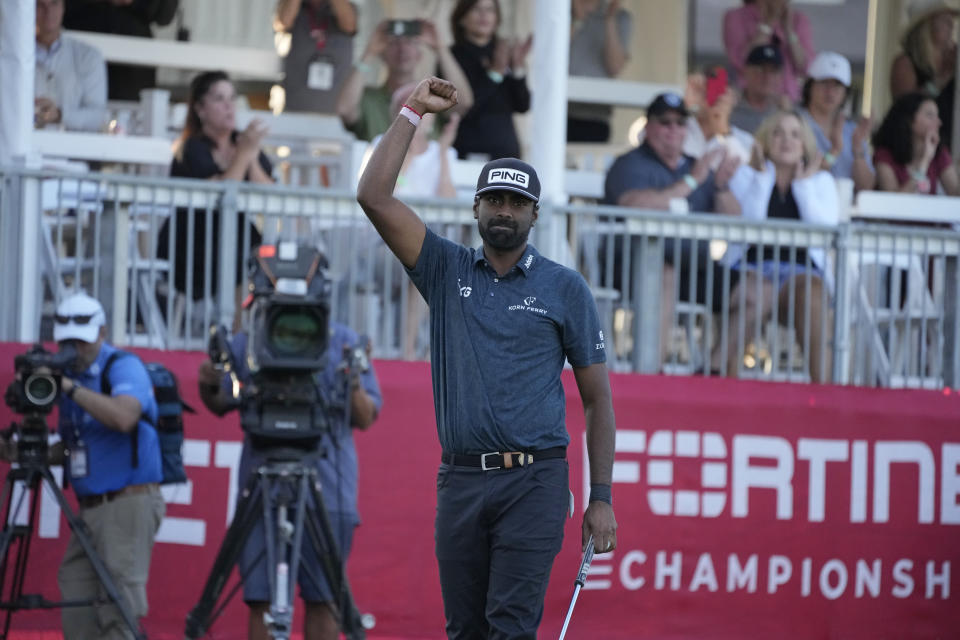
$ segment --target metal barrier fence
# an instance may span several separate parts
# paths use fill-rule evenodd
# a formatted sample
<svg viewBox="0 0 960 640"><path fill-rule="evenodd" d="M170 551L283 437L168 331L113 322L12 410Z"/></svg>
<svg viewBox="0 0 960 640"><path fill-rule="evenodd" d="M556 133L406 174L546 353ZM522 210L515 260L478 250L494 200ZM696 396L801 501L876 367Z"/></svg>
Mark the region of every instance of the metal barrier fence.
<svg viewBox="0 0 960 640"><path fill-rule="evenodd" d="M571 206L544 208L534 241L543 254L566 261L584 275L595 294L606 333L611 366L614 370L713 375L898 387L955 387L960 377L957 258L960 253L960 234L947 230L850 224L833 228L774 221L760 223L716 215L676 215L608 207ZM204 349L209 324L235 325L251 248L261 241L294 240L316 243L328 257L333 286L333 317L372 337L377 357L421 359L429 355L426 306L348 192L246 184L99 174L54 173L19 169L0 170L0 266L8 303L0 312L0 339L27 341L48 336L53 304L67 288L81 286L106 304L114 343L176 349ZM426 199L408 202L435 231L455 241L476 246L480 243L468 201Z"/></svg>
<svg viewBox="0 0 960 640"><path fill-rule="evenodd" d="M781 380L827 382L872 386L937 388L955 385L960 378L956 336L960 329L956 306L960 288L956 275L960 234L946 230L897 226L845 224L835 228L772 220L754 222L718 215L675 215L607 207L570 207L563 209L572 219L570 237L576 248L577 264L593 289L613 347L613 366L630 371L714 375Z"/></svg>

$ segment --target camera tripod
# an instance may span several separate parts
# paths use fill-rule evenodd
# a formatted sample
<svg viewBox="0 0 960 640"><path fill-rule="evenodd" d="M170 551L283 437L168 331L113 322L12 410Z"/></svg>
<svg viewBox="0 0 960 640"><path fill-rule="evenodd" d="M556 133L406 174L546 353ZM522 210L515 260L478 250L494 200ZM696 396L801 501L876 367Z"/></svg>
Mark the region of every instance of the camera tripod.
<svg viewBox="0 0 960 640"><path fill-rule="evenodd" d="M28 556L42 488L46 486L55 498L70 528L83 550L106 593L106 601L116 606L126 626L137 640L145 640L146 636L139 631L137 621L126 606L109 571L95 550L85 523L70 507L45 461L46 457L46 442L39 453L21 449L18 459L19 466L8 469L1 493L4 506L4 527L0 533L0 608L7 611L0 640L8 638L13 613L22 609L39 609L87 606L104 603L103 599L51 601L38 594L24 594L23 590ZM8 597L3 597L7 570L8 553L13 542L18 544L13 565L12 583ZM11 514L20 514L29 489L31 493L26 524L20 525L11 522ZM13 489L16 482L22 482L24 488L14 506Z"/></svg>
<svg viewBox="0 0 960 640"><path fill-rule="evenodd" d="M292 632L294 595L299 571L305 571L308 578L318 585L321 578L300 562L305 533L321 561L321 567L333 594L334 602L328 603L338 617L341 629L349 640L364 640L365 632L351 594L339 552L319 489L316 469L308 462L319 453L308 453L298 450L270 451L266 461L251 474L215 560L199 601L186 618L185 637L192 639L199 638L226 607L225 601L214 611L231 571L258 519L262 518L266 540L265 553L247 569L247 573L255 569L265 554L270 597L269 610L264 616L268 633L276 640L288 640ZM229 595L228 600L241 585L237 585Z"/></svg>

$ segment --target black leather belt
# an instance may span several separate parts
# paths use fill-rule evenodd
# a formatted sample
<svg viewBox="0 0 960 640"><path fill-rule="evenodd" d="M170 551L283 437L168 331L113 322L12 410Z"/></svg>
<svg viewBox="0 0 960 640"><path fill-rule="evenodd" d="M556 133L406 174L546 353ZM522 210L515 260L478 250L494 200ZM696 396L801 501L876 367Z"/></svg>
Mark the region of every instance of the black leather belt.
<svg viewBox="0 0 960 640"><path fill-rule="evenodd" d="M484 470L507 469L524 466L538 460L564 458L566 454L566 447L555 447L536 451L520 452L516 451L506 452L492 452L481 454L460 454L442 453L441 458L442 463L458 466L478 467Z"/></svg>
<svg viewBox="0 0 960 640"><path fill-rule="evenodd" d="M80 496L77 497L78 503L82 508L92 508L108 502L112 501L116 498L127 495L146 493L159 485L156 483L144 483L146 484L129 485L118 490L108 492L103 494Z"/></svg>

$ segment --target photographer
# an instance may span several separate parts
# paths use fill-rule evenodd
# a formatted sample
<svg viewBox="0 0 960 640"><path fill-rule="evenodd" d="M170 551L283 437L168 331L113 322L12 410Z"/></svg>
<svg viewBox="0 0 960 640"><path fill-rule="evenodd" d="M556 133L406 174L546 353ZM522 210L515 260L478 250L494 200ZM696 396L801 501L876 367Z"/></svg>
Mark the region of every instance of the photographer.
<svg viewBox="0 0 960 640"><path fill-rule="evenodd" d="M158 484L162 477L160 451L157 434L151 423L157 419L157 408L149 375L139 359L126 353L111 357L118 350L106 343L105 313L98 300L78 292L64 299L56 309L54 337L62 349L69 344L75 347L77 355L73 364L62 372L58 430L63 439L49 449L48 463L64 465L77 497L80 516L88 530L93 546L112 576L127 607L136 619L147 614L146 586L154 539L166 509ZM99 604L87 607L62 607L61 614L65 639L133 638L115 604ZM107 600L107 595L76 535L72 533L58 573L58 582L63 600ZM16 442L7 442L3 448L3 458L16 460ZM103 373L110 361L105 381Z"/></svg>
<svg viewBox="0 0 960 640"><path fill-rule="evenodd" d="M356 333L342 324L330 323L325 368L314 376L321 398L335 398L338 393L349 394L349 404L332 402L327 414L330 428L317 443L319 455L313 458L321 485L322 495L341 559L345 563L351 547L354 529L359 523L357 508L357 457L352 434L352 428L366 429L375 421L382 402L379 386L373 369L357 360L366 360L371 344L359 345ZM338 622L330 605L337 599L324 575L317 551L312 549L306 536L298 579L305 604L304 635L306 640L335 639L339 634ZM249 608L248 638L268 638L263 614L268 611L270 598L266 563L264 559L265 533L261 520L250 534L238 561L244 578L244 599ZM198 372L198 381L201 398L209 410L220 416L239 407L230 390L230 380L207 359L201 365ZM237 378L241 384L249 384L252 378L246 359L248 336L242 332L234 335L229 347ZM240 467L238 490L242 492L252 471L263 463L265 456L253 448L249 434L245 435ZM308 575L320 576L322 584L316 584ZM351 424L345 424L348 411Z"/></svg>

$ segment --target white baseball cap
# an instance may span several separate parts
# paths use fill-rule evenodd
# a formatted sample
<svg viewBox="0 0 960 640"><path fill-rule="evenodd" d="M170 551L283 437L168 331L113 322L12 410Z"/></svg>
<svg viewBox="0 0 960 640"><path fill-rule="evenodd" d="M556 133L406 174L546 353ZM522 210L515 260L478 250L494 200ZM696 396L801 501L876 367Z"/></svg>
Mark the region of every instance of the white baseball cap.
<svg viewBox="0 0 960 640"><path fill-rule="evenodd" d="M822 80L833 79L838 81L846 87L851 87L851 67L849 62L845 57L838 53L832 52L820 52L814 59L810 65L808 71L808 76L814 80Z"/></svg>
<svg viewBox="0 0 960 640"><path fill-rule="evenodd" d="M58 306L54 318L54 340L58 342L71 339L76 339L89 343L96 343L99 337L100 328L105 324L105 313L101 304L94 298L84 293L75 293L62 300Z"/></svg>

